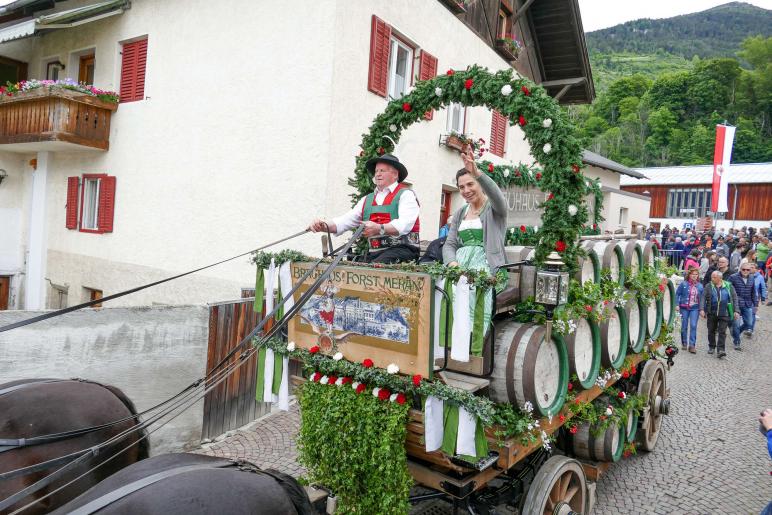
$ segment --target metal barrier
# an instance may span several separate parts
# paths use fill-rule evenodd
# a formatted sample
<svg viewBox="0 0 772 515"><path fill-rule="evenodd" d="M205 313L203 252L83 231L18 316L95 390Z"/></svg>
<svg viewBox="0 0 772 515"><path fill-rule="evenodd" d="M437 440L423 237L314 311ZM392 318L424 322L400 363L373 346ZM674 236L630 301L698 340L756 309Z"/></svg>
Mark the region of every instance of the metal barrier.
<svg viewBox="0 0 772 515"><path fill-rule="evenodd" d="M682 263L684 259L682 250L663 250L665 249L659 251L661 256L667 258L668 263L670 266L674 266L680 270Z"/></svg>

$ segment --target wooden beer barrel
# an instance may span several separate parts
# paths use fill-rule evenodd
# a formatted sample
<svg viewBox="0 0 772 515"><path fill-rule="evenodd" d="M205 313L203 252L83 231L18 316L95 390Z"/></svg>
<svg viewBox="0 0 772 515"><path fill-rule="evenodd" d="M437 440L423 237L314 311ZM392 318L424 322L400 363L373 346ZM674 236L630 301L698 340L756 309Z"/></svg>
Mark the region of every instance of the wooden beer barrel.
<svg viewBox="0 0 772 515"><path fill-rule="evenodd" d="M637 245L641 251L642 257L642 262L644 265L655 266L655 262L656 258L655 252L657 249L655 245L651 241L643 240L637 240Z"/></svg>
<svg viewBox="0 0 772 515"><path fill-rule="evenodd" d="M600 260L602 269L609 269L612 279L620 284L624 284L624 256L616 241L611 240L609 241L596 241L592 248Z"/></svg>
<svg viewBox="0 0 772 515"><path fill-rule="evenodd" d="M675 300L675 287L671 279L667 279L666 287L662 301L662 311L663 323L668 325L672 324L675 318L676 311Z"/></svg>
<svg viewBox="0 0 772 515"><path fill-rule="evenodd" d="M647 329L647 313L645 307L638 300L634 298L629 300L625 309L628 326L628 330L631 350L636 353L641 352L645 345Z"/></svg>
<svg viewBox="0 0 772 515"><path fill-rule="evenodd" d="M619 306L612 305L609 307L613 310L614 316L601 323L600 328L601 354L601 361L604 366L611 367L618 369L623 365L626 356L629 339L629 330L627 313L623 308Z"/></svg>
<svg viewBox="0 0 772 515"><path fill-rule="evenodd" d="M652 299L652 300L646 309L647 321L647 334L649 338L656 339L661 329L663 319L662 314L663 308L661 299Z"/></svg>
<svg viewBox="0 0 772 515"><path fill-rule="evenodd" d="M536 416L548 416L556 414L564 404L568 380L568 360L565 346L559 338L553 337L551 342L544 341L545 327L531 323L522 323L509 320L496 324L496 332L494 368L490 377L489 396L495 402L509 402L522 408L526 402L531 402Z"/></svg>
<svg viewBox="0 0 772 515"><path fill-rule="evenodd" d="M575 374L583 388L590 389L594 384L599 372L601 359L601 345L600 330L594 322L584 318L575 319L577 329L572 333L563 337L567 349L570 374Z"/></svg>
<svg viewBox="0 0 772 515"><path fill-rule="evenodd" d="M627 415L626 432L626 436L625 438L627 442L634 442L636 438L638 427L638 414L634 409L630 409Z"/></svg>
<svg viewBox="0 0 772 515"><path fill-rule="evenodd" d="M621 458L626 437L626 428L615 424L609 425L605 431L595 436L589 423L582 423L577 426L577 432L573 434L568 433L564 443L565 451L577 457L594 461L615 462Z"/></svg>
<svg viewBox="0 0 772 515"><path fill-rule="evenodd" d="M590 240L587 240L581 243L581 248L587 253L587 257L579 257L578 260L579 267L574 277L581 285L588 281L599 283L600 281L600 272L601 264L598 255L593 249L595 242Z"/></svg>
<svg viewBox="0 0 772 515"><path fill-rule="evenodd" d="M622 240L617 243L623 254L624 258L624 266L629 268L633 276L634 275L638 274L643 264L643 260L641 248L638 245L637 240L633 239L626 240Z"/></svg>

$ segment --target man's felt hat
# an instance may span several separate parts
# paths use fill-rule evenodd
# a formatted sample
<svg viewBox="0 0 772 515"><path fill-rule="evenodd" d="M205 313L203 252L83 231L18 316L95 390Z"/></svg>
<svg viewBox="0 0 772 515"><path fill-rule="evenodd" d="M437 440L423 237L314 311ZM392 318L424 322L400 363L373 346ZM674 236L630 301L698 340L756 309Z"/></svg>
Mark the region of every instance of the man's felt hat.
<svg viewBox="0 0 772 515"><path fill-rule="evenodd" d="M397 157L391 154L383 154L385 155L369 159L366 163L366 168L371 174L375 174L375 167L377 163L382 162L392 166L398 170L398 182L404 181L408 174L406 167L401 163Z"/></svg>

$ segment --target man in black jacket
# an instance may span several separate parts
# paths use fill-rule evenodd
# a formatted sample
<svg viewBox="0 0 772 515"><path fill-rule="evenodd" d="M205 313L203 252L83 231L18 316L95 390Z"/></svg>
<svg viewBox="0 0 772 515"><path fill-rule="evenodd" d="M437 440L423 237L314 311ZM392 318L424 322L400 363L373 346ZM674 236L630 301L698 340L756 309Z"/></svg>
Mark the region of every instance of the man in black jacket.
<svg viewBox="0 0 772 515"><path fill-rule="evenodd" d="M717 358L726 356L725 348L726 330L733 317L736 320L740 318L740 314L732 308L738 303L736 293L731 283L724 281L722 273L714 270L711 275L711 281L704 289L700 304L700 314L703 318L707 318L708 336L709 347L708 354L713 354L717 349Z"/></svg>

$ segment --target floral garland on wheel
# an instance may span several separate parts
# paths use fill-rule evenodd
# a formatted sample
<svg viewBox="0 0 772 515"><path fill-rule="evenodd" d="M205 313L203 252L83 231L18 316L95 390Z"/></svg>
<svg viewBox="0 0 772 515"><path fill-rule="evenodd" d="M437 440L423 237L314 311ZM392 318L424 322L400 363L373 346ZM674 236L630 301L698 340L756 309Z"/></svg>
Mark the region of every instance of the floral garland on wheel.
<svg viewBox="0 0 772 515"><path fill-rule="evenodd" d="M412 92L389 103L384 111L376 117L361 143L361 152L356 158L355 174L348 182L356 191L351 195L353 203L371 191L372 182L365 166L369 159L393 151L404 129L424 119L424 113L444 107L454 102L467 106L484 106L497 111L508 118L511 125L520 125L542 170L534 178L538 187L548 193L542 219L543 225L536 249L536 262L541 264L552 250L559 252L570 270L575 269L579 252L578 237L587 221L588 211L583 199L588 190L586 179L582 172L581 146L575 135L575 128L561 110L559 104L541 87L526 79L516 77L511 68L493 73L486 68L474 65L464 70L448 70L445 75L418 82Z"/></svg>

